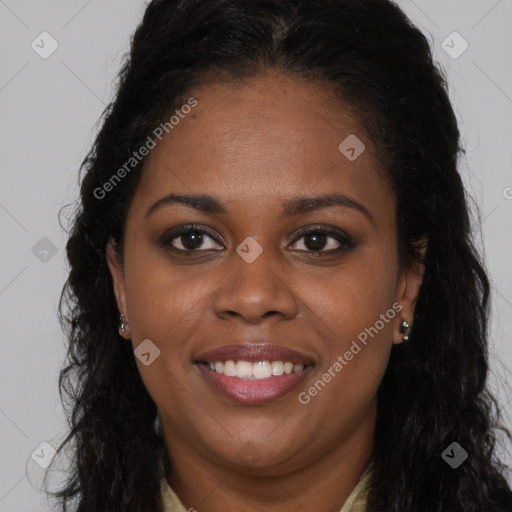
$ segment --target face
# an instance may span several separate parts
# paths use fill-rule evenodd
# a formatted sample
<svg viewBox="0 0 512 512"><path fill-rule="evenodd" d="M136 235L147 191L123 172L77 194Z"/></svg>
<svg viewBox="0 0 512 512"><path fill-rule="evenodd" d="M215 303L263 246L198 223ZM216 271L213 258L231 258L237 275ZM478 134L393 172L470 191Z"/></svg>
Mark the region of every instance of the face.
<svg viewBox="0 0 512 512"><path fill-rule="evenodd" d="M401 343L400 320L411 321L420 279L419 269L399 269L394 195L383 177L372 146L359 123L319 85L302 83L288 77L267 74L238 85L212 84L190 92L197 103L152 150L127 216L123 266L110 243L107 254L118 305L130 326L124 335L136 348L145 340L145 365L138 357L136 361L143 380L158 409L171 460L188 448L207 461L244 468L284 471L309 465L323 452L348 452L352 441L368 444L376 417L376 395L393 343ZM169 194L210 197L194 206L169 198ZM331 197L331 202L307 199Z"/></svg>

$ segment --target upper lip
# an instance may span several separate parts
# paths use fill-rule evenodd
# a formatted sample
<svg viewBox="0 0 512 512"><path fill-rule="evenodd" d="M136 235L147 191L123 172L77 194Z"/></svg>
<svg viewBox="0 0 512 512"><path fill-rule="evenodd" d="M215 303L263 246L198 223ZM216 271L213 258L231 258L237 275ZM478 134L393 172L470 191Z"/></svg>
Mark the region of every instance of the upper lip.
<svg viewBox="0 0 512 512"><path fill-rule="evenodd" d="M195 362L204 362L209 363L222 362L228 360L236 361L240 360L254 362L267 360L270 361L276 361L291 362L295 364L301 364L305 365L314 364L313 359L305 354L299 352L295 350L281 346L263 342L256 343L247 343L233 344L221 346L202 352L195 358Z"/></svg>

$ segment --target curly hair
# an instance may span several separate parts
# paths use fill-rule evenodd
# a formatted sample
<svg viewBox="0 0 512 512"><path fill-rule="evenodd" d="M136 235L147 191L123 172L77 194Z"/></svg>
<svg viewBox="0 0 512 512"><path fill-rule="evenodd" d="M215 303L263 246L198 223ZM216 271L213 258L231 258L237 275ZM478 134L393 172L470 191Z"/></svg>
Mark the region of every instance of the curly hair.
<svg viewBox="0 0 512 512"><path fill-rule="evenodd" d="M105 252L109 239L116 239L122 257L126 213L147 161L143 159L102 199L96 194L160 123L179 107L192 87L223 81L242 81L269 69L322 84L355 112L373 143L396 197L398 238L402 262L418 261L418 240L428 238L424 272L409 343L394 345L378 394L373 477L366 510L370 512L504 512L512 510L512 492L506 481L507 468L497 455L498 430L510 441L512 436L501 423L497 402L487 386L488 364L487 336L490 286L483 264L473 243L467 197L457 167L460 148L458 125L449 99L444 71L434 62L428 40L393 2L386 0L207 0L152 0L132 38L131 47L117 80L115 98L103 112L101 129L80 170L81 189L66 247L70 270L60 298L59 318L69 341L65 363L58 379L71 430L57 452L73 441L73 464L64 486L56 494L64 512L74 498L78 512L103 511L162 511L159 481L169 464L161 431L155 427L157 408L141 380L131 347L118 334L118 312ZM456 471L443 461L441 454L455 440L470 454Z"/></svg>

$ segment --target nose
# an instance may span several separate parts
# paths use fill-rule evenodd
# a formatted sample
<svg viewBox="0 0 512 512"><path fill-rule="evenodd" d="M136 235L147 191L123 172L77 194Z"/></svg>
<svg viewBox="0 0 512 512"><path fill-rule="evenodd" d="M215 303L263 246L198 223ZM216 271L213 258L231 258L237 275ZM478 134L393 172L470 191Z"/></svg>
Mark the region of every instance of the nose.
<svg viewBox="0 0 512 512"><path fill-rule="evenodd" d="M217 317L227 319L234 316L240 317L246 322L252 324L261 324L266 318L274 316L284 319L290 319L295 317L297 313L297 304L293 293L283 276L278 275L278 265L270 266L270 251L264 251L255 261L248 263L236 253L233 254L233 266L221 283L214 299L214 307Z"/></svg>

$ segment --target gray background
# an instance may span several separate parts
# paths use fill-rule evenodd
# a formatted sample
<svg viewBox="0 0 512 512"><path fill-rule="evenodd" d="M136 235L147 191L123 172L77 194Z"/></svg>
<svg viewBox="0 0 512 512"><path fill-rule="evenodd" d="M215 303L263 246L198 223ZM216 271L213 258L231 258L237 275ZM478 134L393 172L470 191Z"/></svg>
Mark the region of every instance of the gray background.
<svg viewBox="0 0 512 512"><path fill-rule="evenodd" d="M113 82L132 33L145 11L143 0L74 0L70 1L0 0L0 32L2 52L0 70L0 110L2 114L0 211L1 247L0 286L1 365L0 380L0 512L50 510L36 489L42 472L30 456L43 441L55 446L67 427L57 391L58 373L64 358L64 341L56 316L56 304L67 273L64 252L66 237L57 220L58 209L78 197L77 172L97 130L96 123L105 105L111 100ZM503 383L511 384L512 352L509 334L512 330L512 222L512 71L510 61L512 53L512 0L400 0L399 5L428 36L436 57L448 74L451 98L458 116L467 154L461 161L461 171L468 190L480 209L483 237L477 236L477 244L484 254L493 285L493 307L491 333L491 385L497 392L509 426L512 422L512 396ZM42 59L30 45L44 31L50 33L60 46L48 59ZM462 48L460 40L449 35L456 31L470 44L467 50L455 59L443 50L443 41L457 54ZM507 462L512 464L511 446L504 446ZM43 46L50 48L47 38Z"/></svg>

